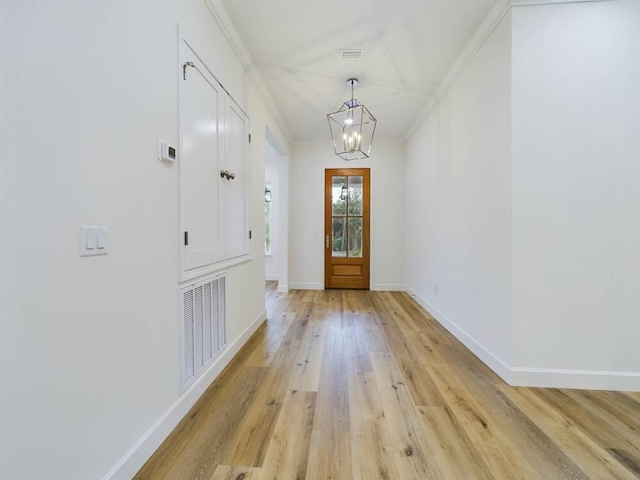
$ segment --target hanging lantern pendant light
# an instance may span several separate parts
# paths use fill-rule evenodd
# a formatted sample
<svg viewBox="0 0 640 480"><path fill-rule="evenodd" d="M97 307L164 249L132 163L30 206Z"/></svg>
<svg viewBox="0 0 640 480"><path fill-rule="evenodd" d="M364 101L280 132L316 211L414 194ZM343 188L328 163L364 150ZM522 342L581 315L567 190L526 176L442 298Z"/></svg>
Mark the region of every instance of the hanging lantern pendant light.
<svg viewBox="0 0 640 480"><path fill-rule="evenodd" d="M330 130L334 147L335 154L347 161L369 157L376 125L377 121L365 106L360 103L354 96L354 88L358 83L358 79L351 78L347 81L347 85L351 87L351 99L345 102L341 108L337 111L327 115Z"/></svg>

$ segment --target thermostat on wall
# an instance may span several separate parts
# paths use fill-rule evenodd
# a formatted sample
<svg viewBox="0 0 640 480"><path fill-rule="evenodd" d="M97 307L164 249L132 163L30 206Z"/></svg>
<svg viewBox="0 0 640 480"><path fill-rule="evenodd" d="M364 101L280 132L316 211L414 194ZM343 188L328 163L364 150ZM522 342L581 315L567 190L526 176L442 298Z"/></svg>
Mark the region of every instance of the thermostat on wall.
<svg viewBox="0 0 640 480"><path fill-rule="evenodd" d="M163 162L172 165L176 162L176 151L175 147L169 145L169 144L162 142L158 142L158 159Z"/></svg>

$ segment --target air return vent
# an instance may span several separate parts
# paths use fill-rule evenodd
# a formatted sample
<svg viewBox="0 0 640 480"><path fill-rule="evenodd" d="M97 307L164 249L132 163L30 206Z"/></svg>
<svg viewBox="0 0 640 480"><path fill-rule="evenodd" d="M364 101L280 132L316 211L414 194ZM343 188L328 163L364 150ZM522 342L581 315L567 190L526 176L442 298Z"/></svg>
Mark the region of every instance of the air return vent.
<svg viewBox="0 0 640 480"><path fill-rule="evenodd" d="M182 383L183 389L194 381L217 355L225 345L226 333L225 276L217 276L184 288L180 290L182 309Z"/></svg>
<svg viewBox="0 0 640 480"><path fill-rule="evenodd" d="M363 50L357 49L348 49L346 50L341 50L341 57L344 59L358 59L362 57L364 52Z"/></svg>

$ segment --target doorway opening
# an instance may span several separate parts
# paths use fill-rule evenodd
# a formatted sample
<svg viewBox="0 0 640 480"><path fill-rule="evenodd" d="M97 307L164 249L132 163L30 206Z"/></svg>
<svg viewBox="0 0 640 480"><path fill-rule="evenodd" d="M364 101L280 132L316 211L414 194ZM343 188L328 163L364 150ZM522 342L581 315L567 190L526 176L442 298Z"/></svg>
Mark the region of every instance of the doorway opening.
<svg viewBox="0 0 640 480"><path fill-rule="evenodd" d="M264 208L265 270L265 281L278 281L277 292L284 293L289 292L288 279L288 194L289 172L289 155L268 127L265 127L265 159Z"/></svg>

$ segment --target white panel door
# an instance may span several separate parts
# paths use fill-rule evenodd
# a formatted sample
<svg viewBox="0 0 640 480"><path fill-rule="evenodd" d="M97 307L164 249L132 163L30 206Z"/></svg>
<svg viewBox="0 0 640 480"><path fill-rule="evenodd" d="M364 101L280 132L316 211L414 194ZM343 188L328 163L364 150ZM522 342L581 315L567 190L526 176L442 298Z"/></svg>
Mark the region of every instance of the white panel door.
<svg viewBox="0 0 640 480"><path fill-rule="evenodd" d="M227 249L227 256L230 258L248 254L250 250L249 232L250 224L249 220L250 180L249 145L249 119L230 96L226 96L225 113L225 168L235 176L226 182L226 201L227 223L226 227Z"/></svg>
<svg viewBox="0 0 640 480"><path fill-rule="evenodd" d="M225 93L207 69L184 44L183 65L187 62L192 62L194 66L183 66L184 77L180 78L181 153L179 161L180 169L181 217L183 236L183 257L185 270L191 270L218 262L225 258L225 242L224 223L221 215L224 210L222 205L224 181L219 174L222 167L221 148L223 133L220 128Z"/></svg>

